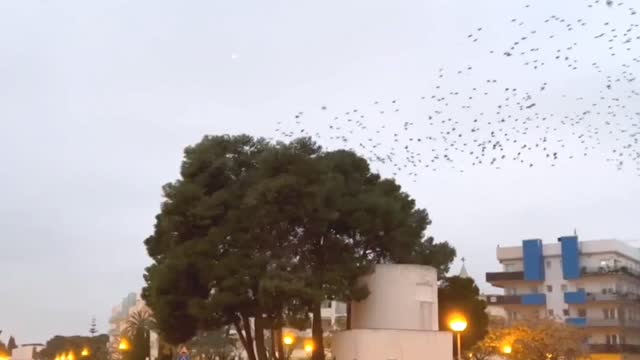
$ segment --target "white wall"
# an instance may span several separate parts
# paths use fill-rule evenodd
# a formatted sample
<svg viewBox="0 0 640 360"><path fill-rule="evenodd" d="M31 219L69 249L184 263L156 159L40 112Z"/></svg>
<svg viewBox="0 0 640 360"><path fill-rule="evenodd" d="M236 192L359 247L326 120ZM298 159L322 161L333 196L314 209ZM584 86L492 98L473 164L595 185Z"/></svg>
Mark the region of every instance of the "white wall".
<svg viewBox="0 0 640 360"><path fill-rule="evenodd" d="M390 265L376 265L374 273L363 278L364 282L369 286L370 294L364 301L352 303L352 318L351 323L352 329L392 329L415 330L438 330L437 273L434 268L426 266L388 264Z"/></svg>
<svg viewBox="0 0 640 360"><path fill-rule="evenodd" d="M13 349L11 355L11 360L32 360L33 358L34 348L35 352L40 351L45 346L39 345L26 345Z"/></svg>
<svg viewBox="0 0 640 360"><path fill-rule="evenodd" d="M451 360L453 356L453 337L450 332L395 330L371 330L362 329L338 333L334 336L332 351L336 360Z"/></svg>

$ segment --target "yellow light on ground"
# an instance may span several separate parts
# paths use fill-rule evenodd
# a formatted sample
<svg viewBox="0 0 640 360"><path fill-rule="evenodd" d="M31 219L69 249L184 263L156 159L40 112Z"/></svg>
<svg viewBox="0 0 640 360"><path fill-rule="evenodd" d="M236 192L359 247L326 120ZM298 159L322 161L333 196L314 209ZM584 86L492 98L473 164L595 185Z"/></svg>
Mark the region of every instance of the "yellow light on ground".
<svg viewBox="0 0 640 360"><path fill-rule="evenodd" d="M450 318L449 323L449 328L455 332L460 332L464 331L467 327L467 321L465 317L461 315L455 315Z"/></svg>
<svg viewBox="0 0 640 360"><path fill-rule="evenodd" d="M512 348L511 345L507 344L504 344L501 349L502 353L506 354L510 354L512 352Z"/></svg>
<svg viewBox="0 0 640 360"><path fill-rule="evenodd" d="M315 347L314 344L312 340L306 340L304 344L304 351L308 353L314 352L313 351Z"/></svg>
<svg viewBox="0 0 640 360"><path fill-rule="evenodd" d="M81 356L84 357L89 356L90 354L90 352L88 348L86 347L82 349Z"/></svg>
<svg viewBox="0 0 640 360"><path fill-rule="evenodd" d="M130 349L130 345L127 339L122 338L118 346L118 350L123 351L127 351Z"/></svg>
<svg viewBox="0 0 640 360"><path fill-rule="evenodd" d="M283 343L286 345L291 345L293 344L295 339L293 335L289 334L286 334L283 338Z"/></svg>

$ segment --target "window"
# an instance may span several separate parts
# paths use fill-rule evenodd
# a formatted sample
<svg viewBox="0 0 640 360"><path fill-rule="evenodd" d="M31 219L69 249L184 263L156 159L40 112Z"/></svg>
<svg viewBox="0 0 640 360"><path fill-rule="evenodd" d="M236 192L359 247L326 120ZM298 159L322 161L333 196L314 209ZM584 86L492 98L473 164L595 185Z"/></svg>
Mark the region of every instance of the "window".
<svg viewBox="0 0 640 360"><path fill-rule="evenodd" d="M327 309L331 308L331 301L327 300L328 301L323 301L321 307Z"/></svg>
<svg viewBox="0 0 640 360"><path fill-rule="evenodd" d="M587 313L586 315L586 310L587 309L581 308L577 310L578 317L582 317L582 318L586 317Z"/></svg>
<svg viewBox="0 0 640 360"><path fill-rule="evenodd" d="M535 294L539 293L538 292L538 287L537 287L533 286L535 287L530 287L530 293Z"/></svg>
<svg viewBox="0 0 640 360"><path fill-rule="evenodd" d="M552 309L548 309L548 315L549 317L553 317L554 315L554 310Z"/></svg>
<svg viewBox="0 0 640 360"><path fill-rule="evenodd" d="M552 261L548 260L546 262L546 268L549 269L551 268L551 262Z"/></svg>
<svg viewBox="0 0 640 360"><path fill-rule="evenodd" d="M568 288L566 284L562 284L561 286L561 290L562 292L566 292Z"/></svg>
<svg viewBox="0 0 640 360"><path fill-rule="evenodd" d="M604 308L603 311L604 319L614 319L616 318L615 309L613 308Z"/></svg>
<svg viewBox="0 0 640 360"><path fill-rule="evenodd" d="M344 303L340 302L336 302L335 311L336 315L346 315L347 313L347 305Z"/></svg>
<svg viewBox="0 0 640 360"><path fill-rule="evenodd" d="M618 343L618 336L615 334L607 334L606 337L606 344L611 345L619 344Z"/></svg>
<svg viewBox="0 0 640 360"><path fill-rule="evenodd" d="M563 315L566 317L570 316L569 315L569 309L563 309Z"/></svg>
<svg viewBox="0 0 640 360"><path fill-rule="evenodd" d="M550 293L554 290L553 289L552 285L547 285L546 288L547 288L547 292Z"/></svg>

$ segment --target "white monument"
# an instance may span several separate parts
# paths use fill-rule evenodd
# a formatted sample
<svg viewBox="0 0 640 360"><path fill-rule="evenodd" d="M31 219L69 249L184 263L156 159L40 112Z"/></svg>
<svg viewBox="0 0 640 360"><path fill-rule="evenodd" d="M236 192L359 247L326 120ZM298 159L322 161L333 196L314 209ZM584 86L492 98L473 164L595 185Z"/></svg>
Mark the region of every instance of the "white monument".
<svg viewBox="0 0 640 360"><path fill-rule="evenodd" d="M333 360L451 360L453 356L452 333L438 330L437 271L429 266L385 264L375 266L375 271L362 279L368 286L370 294L366 300L351 303L351 329L334 335L332 343Z"/></svg>

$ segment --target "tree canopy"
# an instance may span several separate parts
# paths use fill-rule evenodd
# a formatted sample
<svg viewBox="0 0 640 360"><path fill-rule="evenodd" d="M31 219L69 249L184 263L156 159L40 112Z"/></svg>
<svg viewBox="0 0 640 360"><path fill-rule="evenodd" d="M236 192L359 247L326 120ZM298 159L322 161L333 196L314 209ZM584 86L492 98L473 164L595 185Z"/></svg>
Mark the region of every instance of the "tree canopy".
<svg viewBox="0 0 640 360"><path fill-rule="evenodd" d="M560 359L569 360L583 359L586 353L585 340L586 336L584 330L559 322L546 319L519 323L506 328L494 329L480 342L475 345L471 350L472 357L477 360L486 360L508 353L509 359L514 360L536 360L543 359L556 360Z"/></svg>
<svg viewBox="0 0 640 360"><path fill-rule="evenodd" d="M59 355L65 354L66 355L71 351L74 355L77 360L85 347L89 351L89 355L86 360L108 360L108 351L107 344L109 340L109 336L105 334L94 336L55 336L47 341L44 348L38 352L37 357L40 360L53 360Z"/></svg>
<svg viewBox="0 0 640 360"><path fill-rule="evenodd" d="M447 271L456 251L446 243L437 243L423 234L431 222L425 209L416 208L415 201L391 179L384 179L371 171L366 160L350 151L324 151L307 137L287 143L271 143L245 135L233 136L207 136L199 143L186 149L179 179L163 187L164 200L152 235L144 241L153 262L146 270L143 297L153 311L160 332L166 341L176 343L185 342L197 333L226 326L234 326L250 360L265 360L267 356L264 331L273 331L285 325L306 323L309 313L313 313L312 330L315 341L314 359L324 358L319 304L325 299L360 300L368 296L368 290L358 285L357 279L371 270L373 264L381 262L418 263L436 266L441 274ZM283 352L274 350L272 357Z"/></svg>
<svg viewBox="0 0 640 360"><path fill-rule="evenodd" d="M452 313L461 313L466 317L468 325L464 332L461 333L463 351L467 350L484 338L488 331L489 319L486 309L486 305L485 301L479 298L480 293L475 281L471 278L454 276L445 278L441 281L438 292L439 322L439 326L441 330L449 329L448 318Z"/></svg>
<svg viewBox="0 0 640 360"><path fill-rule="evenodd" d="M203 360L230 360L236 357L237 348L236 347L237 341L230 333L231 327L225 327L220 329L209 331L199 333L190 340L187 344L193 358L197 358Z"/></svg>
<svg viewBox="0 0 640 360"><path fill-rule="evenodd" d="M16 342L14 337L12 336L11 335L7 343L7 349L10 354L13 350L14 349L18 347L17 343Z"/></svg>

